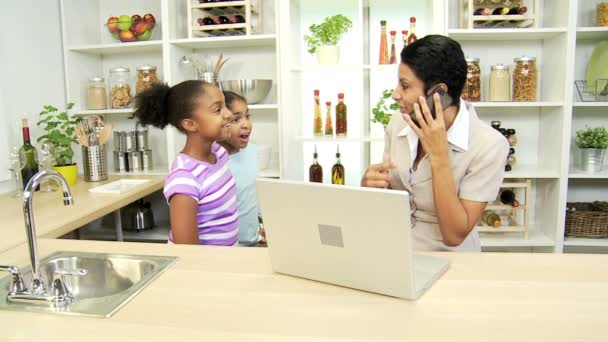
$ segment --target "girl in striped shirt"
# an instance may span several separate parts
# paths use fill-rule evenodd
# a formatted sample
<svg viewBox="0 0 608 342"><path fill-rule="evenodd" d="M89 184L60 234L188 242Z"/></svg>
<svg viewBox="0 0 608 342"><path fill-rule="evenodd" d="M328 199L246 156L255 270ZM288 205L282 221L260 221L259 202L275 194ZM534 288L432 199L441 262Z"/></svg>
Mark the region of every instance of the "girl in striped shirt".
<svg viewBox="0 0 608 342"><path fill-rule="evenodd" d="M232 114L226 107L223 93L215 86L201 81L189 80L171 87L160 83L137 96L135 116L143 125L150 125L162 129L168 125L172 125L186 135L186 143L172 165L164 187L164 195L169 204L171 227L169 243L216 245L231 246L236 244L238 239L238 218L235 182L228 167L228 152L215 142L229 137Z"/></svg>

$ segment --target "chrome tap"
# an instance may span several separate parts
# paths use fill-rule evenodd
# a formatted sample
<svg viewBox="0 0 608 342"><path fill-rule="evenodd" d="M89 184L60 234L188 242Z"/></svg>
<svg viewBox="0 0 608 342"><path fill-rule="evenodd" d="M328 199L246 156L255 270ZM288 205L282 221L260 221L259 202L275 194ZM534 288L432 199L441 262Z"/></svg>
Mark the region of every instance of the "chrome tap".
<svg viewBox="0 0 608 342"><path fill-rule="evenodd" d="M32 274L32 280L30 290L32 294L41 294L45 292L46 288L40 275L39 270L39 261L37 247L37 241L33 211L33 197L34 191L45 178L49 177L57 179L62 186L63 192L63 201L64 205L73 205L73 200L70 188L65 178L55 171L47 170L43 170L34 175L29 181L24 189L23 200L23 208L26 232L28 240L28 244Z"/></svg>

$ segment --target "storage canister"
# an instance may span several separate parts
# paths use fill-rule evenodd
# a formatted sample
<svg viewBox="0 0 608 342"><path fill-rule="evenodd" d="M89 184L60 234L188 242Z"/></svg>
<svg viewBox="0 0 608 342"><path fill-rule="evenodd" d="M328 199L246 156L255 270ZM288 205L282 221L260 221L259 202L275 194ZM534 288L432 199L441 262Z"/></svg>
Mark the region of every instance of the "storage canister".
<svg viewBox="0 0 608 342"><path fill-rule="evenodd" d="M481 100L481 75L478 58L470 58L466 57L467 69L467 73L465 85L462 93L462 97L465 101L472 102L477 102Z"/></svg>
<svg viewBox="0 0 608 342"><path fill-rule="evenodd" d="M104 78L100 77L93 77L88 80L87 91L87 109L91 110L106 109L107 105L107 96L106 91L105 82Z"/></svg>
<svg viewBox="0 0 608 342"><path fill-rule="evenodd" d="M489 101L501 101L508 102L510 99L510 74L507 66L501 64L491 65L491 69L489 85L490 96L489 97Z"/></svg>
<svg viewBox="0 0 608 342"><path fill-rule="evenodd" d="M536 58L524 56L525 57L517 58L514 60L516 64L513 75L513 101L527 101L532 102L537 100L537 77Z"/></svg>

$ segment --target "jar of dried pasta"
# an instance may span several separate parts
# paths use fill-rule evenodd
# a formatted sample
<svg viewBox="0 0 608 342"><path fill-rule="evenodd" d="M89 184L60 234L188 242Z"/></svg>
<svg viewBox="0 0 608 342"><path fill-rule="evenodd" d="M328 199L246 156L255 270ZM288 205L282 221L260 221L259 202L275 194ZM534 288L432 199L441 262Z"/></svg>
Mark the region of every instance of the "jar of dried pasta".
<svg viewBox="0 0 608 342"><path fill-rule="evenodd" d="M479 102L481 99L481 75L478 58L470 58L466 57L467 69L467 75L465 85L462 93L462 97L465 101L474 102Z"/></svg>
<svg viewBox="0 0 608 342"><path fill-rule="evenodd" d="M129 83L130 77L130 69L126 67L118 67L110 69L110 105L112 109L124 108L128 107L128 106L131 101L131 91Z"/></svg>
<svg viewBox="0 0 608 342"><path fill-rule="evenodd" d="M513 74L513 96L512 94L513 101L526 102L524 101L533 102L537 100L537 75L536 58L524 56L524 57L514 59L515 67Z"/></svg>
<svg viewBox="0 0 608 342"><path fill-rule="evenodd" d="M136 68L136 94L137 95L149 88L151 88L155 84L159 82L158 80L156 71L157 69L155 66L146 65Z"/></svg>
<svg viewBox="0 0 608 342"><path fill-rule="evenodd" d="M601 26L604 27L608 26L608 2L602 2L597 4L596 10L596 14L597 26Z"/></svg>

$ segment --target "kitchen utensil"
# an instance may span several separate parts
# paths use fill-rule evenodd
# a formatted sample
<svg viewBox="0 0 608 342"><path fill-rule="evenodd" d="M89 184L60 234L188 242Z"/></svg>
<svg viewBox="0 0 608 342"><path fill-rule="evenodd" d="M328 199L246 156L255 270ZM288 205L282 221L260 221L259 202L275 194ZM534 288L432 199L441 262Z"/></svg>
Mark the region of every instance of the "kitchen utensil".
<svg viewBox="0 0 608 342"><path fill-rule="evenodd" d="M272 80L262 79L242 79L240 80L229 80L221 81L222 90L227 91L231 91L237 94L242 96L246 99L249 104L254 104L259 102L263 100L268 94L272 86Z"/></svg>
<svg viewBox="0 0 608 342"><path fill-rule="evenodd" d="M149 202L145 202L141 199L128 205L121 210L121 221L123 230L132 231L142 231L148 229L154 228L154 218L150 203Z"/></svg>
<svg viewBox="0 0 608 342"><path fill-rule="evenodd" d="M94 182L106 180L108 179L108 174L107 159L106 148L104 144L88 146L82 146L83 161L84 177L86 182Z"/></svg>
<svg viewBox="0 0 608 342"><path fill-rule="evenodd" d="M105 145L109 140L112 133L113 126L110 122L100 129L99 136L99 141L100 145Z"/></svg>

